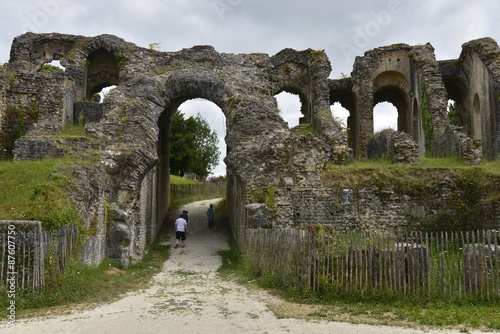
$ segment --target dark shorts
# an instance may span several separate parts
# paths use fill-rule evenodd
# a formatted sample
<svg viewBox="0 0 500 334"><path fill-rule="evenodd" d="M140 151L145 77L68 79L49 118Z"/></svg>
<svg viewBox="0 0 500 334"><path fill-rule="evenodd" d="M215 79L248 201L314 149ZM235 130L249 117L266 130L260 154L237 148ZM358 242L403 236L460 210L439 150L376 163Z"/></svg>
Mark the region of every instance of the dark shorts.
<svg viewBox="0 0 500 334"><path fill-rule="evenodd" d="M176 239L185 240L186 240L186 236L185 232L176 231Z"/></svg>

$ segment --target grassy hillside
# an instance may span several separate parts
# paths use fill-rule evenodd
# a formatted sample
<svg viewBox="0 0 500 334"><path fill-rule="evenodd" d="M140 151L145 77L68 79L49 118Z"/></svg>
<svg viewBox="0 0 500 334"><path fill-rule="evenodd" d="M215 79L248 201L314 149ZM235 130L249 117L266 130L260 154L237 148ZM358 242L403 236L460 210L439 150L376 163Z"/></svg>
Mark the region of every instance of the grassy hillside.
<svg viewBox="0 0 500 334"><path fill-rule="evenodd" d="M39 220L43 222L44 230L56 229L67 224L81 221L69 198L63 191L68 182L67 178L63 174L55 172L60 165L66 160L56 159L46 159L38 161L4 161L0 162L0 215L0 219L5 220Z"/></svg>

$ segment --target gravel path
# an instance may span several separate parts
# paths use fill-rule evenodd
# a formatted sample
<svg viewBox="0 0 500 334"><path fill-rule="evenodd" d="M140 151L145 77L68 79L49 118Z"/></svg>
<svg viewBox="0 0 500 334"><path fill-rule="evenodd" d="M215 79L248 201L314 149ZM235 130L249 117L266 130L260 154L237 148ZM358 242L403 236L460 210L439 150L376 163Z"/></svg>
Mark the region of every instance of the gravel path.
<svg viewBox="0 0 500 334"><path fill-rule="evenodd" d="M358 325L336 322L310 321L295 319L278 319L268 308L268 303L280 303L278 299L261 290L250 290L233 282L221 279L216 272L221 264L217 251L228 248L226 223L220 216L216 216L216 226L210 231L207 226L205 211L213 200L192 203L181 209L189 210L189 232L185 248L172 249L172 257L164 263L163 271L154 277L151 287L128 294L118 301L100 306L90 310L75 311L70 314L17 321L17 326L0 329L0 334L23 333L73 333L117 333L121 334L156 333L201 333L205 334L248 333L331 333L352 334L356 333L391 334L430 333L434 334L459 333L458 331L423 331L393 327ZM173 223L178 213L168 219L172 222L172 234L168 242L174 244Z"/></svg>

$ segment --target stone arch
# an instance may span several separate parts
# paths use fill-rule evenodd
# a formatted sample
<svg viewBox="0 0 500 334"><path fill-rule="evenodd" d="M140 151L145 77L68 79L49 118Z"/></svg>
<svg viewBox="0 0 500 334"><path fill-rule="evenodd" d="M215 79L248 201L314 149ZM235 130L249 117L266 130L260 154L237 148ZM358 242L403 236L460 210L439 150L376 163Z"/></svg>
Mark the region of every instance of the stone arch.
<svg viewBox="0 0 500 334"><path fill-rule="evenodd" d="M280 90L273 95L275 96L283 92L289 93L298 96L300 101L300 111L302 115L303 116L299 118L299 124L306 124L311 123L310 114L308 106L309 105L307 97L301 90L294 87L284 87L284 88Z"/></svg>
<svg viewBox="0 0 500 334"><path fill-rule="evenodd" d="M273 96L285 91L299 96L301 103L301 112L304 116L300 120L299 124L308 124L312 123L314 118L311 97L311 69L308 64L310 53L308 50L299 52L289 49L285 49L274 56L272 60L274 66L273 73L273 78L275 81L273 89Z"/></svg>
<svg viewBox="0 0 500 334"><path fill-rule="evenodd" d="M30 51L31 51L30 57L33 64L36 70L39 71L45 63L49 63L55 60L62 60L70 51L74 46L74 41L63 40L57 39L43 38L39 40L34 41Z"/></svg>
<svg viewBox="0 0 500 334"><path fill-rule="evenodd" d="M118 53L106 50L105 48L99 48L88 55L85 70L85 99L90 100L94 94L98 93L105 87L115 85L119 85L120 81L120 70L119 62L123 61L120 57Z"/></svg>
<svg viewBox="0 0 500 334"><path fill-rule="evenodd" d="M330 106L337 102L344 108L349 111L349 116L347 119L347 126L348 146L354 150L354 154L357 154L359 147L358 137L359 127L357 107L357 98L355 93L351 90L350 86L346 87L341 87L343 86L332 88L330 84Z"/></svg>
<svg viewBox="0 0 500 334"><path fill-rule="evenodd" d="M168 203L170 199L169 192L170 175L169 172L169 163L170 151L169 140L171 123L173 115L180 105L186 101L197 98L202 98L213 103L219 107L226 117L226 122L229 116L226 100L224 96L230 96L229 92L222 82L207 75L201 75L194 77L185 77L181 76L168 78L164 89L158 93L162 103L159 107L159 115L157 121L159 131L157 144L158 162L157 188L158 198L168 198ZM167 209L159 207L160 215L165 213ZM228 146L228 153L230 149Z"/></svg>
<svg viewBox="0 0 500 334"><path fill-rule="evenodd" d="M405 132L413 136L414 136L412 129L412 114L410 110L409 96L410 86L404 75L399 72L393 71L387 71L378 75L373 82L373 106L374 106L381 102L388 102L393 104L396 108L398 112L398 131Z"/></svg>
<svg viewBox="0 0 500 334"><path fill-rule="evenodd" d="M456 118L455 125L463 127L464 131L469 134L471 134L472 130L470 127L471 122L470 115L468 115L466 106L466 98L468 93L468 89L463 81L460 77L454 76L443 76L443 81L448 95L448 99L455 101Z"/></svg>

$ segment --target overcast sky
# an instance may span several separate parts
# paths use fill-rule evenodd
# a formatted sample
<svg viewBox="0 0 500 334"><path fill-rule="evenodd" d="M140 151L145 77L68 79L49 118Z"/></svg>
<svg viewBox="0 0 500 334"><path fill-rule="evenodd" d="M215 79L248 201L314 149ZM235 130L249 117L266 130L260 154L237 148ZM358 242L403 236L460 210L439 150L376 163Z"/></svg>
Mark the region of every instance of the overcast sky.
<svg viewBox="0 0 500 334"><path fill-rule="evenodd" d="M473 39L489 36L500 42L500 0L353 0L343 1L319 0L104 0L0 0L0 63L8 62L11 43L14 37L27 31L38 32L54 32L92 36L103 34L113 34L140 46L148 47L150 43L159 43L162 51L175 51L195 45L213 45L218 52L241 53L263 52L272 55L285 48L301 50L309 48L325 50L332 64L331 78L339 78L342 73L349 75L356 56L376 47L399 43L414 45L430 42L434 46L437 60L458 58L463 43ZM196 102L193 111L189 105L183 105L180 109L189 109L189 113L204 112ZM220 115L208 118L224 119Z"/></svg>

